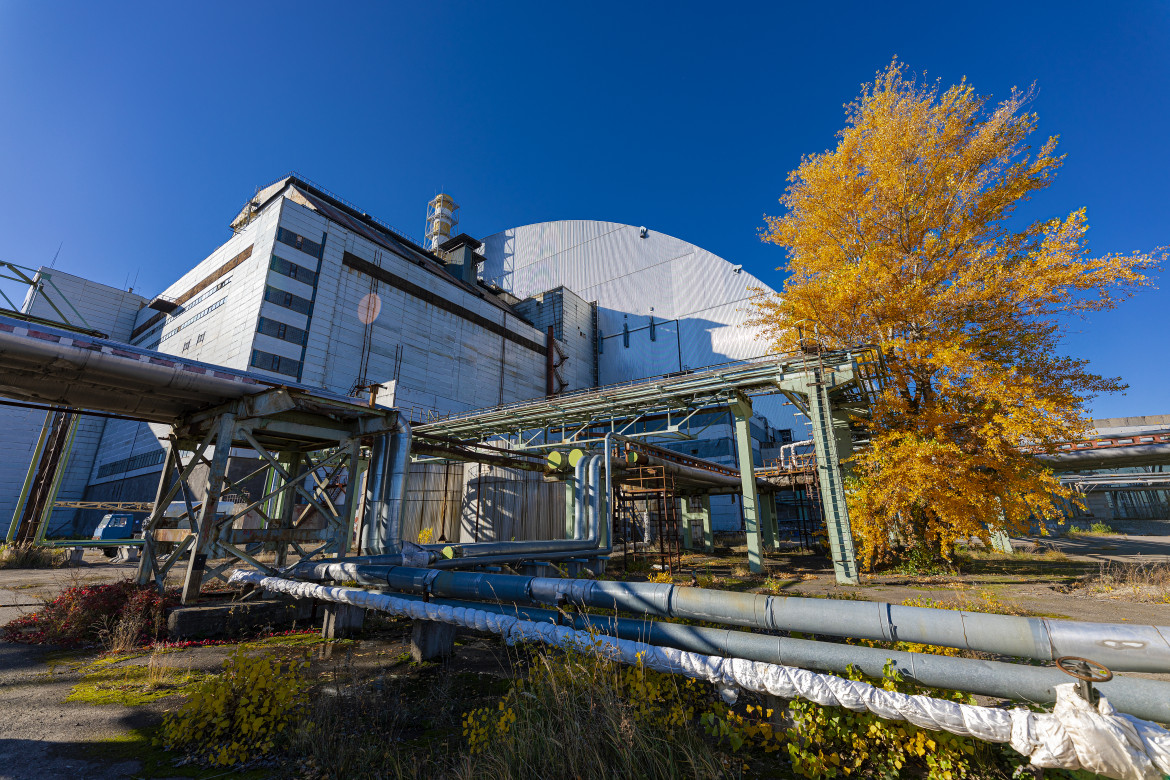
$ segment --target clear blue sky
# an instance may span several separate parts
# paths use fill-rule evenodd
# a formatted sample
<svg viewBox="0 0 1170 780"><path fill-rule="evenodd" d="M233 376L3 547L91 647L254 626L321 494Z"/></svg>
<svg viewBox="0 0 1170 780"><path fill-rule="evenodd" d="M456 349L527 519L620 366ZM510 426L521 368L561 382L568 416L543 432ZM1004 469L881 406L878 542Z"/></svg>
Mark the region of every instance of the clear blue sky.
<svg viewBox="0 0 1170 780"><path fill-rule="evenodd" d="M1089 208L1091 250L1100 253L1170 245L1167 216L1170 199L1170 4L1159 2L1083 3L814 3L798 8L775 3L537 3L57 2L0 0L0 258L30 266L48 263L63 241L58 267L121 287L129 277L146 294L157 292L228 237L228 222L255 189L294 169L414 236L421 235L427 200L443 188L461 203L461 230L483 236L516 225L561 218L603 219L648 226L704 246L780 287L781 250L758 241L763 214L776 212L787 174L804 154L832 146L847 102L893 55L949 85L966 75L980 93L1003 96L1014 86L1037 82L1041 134L1060 133L1067 163L1056 185L1026 208L1030 218ZM1073 324L1066 348L1104 374L1121 375L1133 385L1128 395L1098 400L1097 415L1170 413L1170 362L1165 345L1170 279L1161 290L1145 292L1118 311Z"/></svg>

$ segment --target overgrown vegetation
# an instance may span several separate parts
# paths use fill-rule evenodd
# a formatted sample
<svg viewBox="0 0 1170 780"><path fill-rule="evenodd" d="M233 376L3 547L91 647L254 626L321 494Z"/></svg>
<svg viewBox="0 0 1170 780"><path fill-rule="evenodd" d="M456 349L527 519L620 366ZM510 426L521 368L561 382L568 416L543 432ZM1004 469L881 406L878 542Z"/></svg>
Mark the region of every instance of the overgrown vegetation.
<svg viewBox="0 0 1170 780"><path fill-rule="evenodd" d="M468 712L463 724L473 777L502 778L574 777L586 780L616 777L666 778L683 777L715 777L724 773L732 763L703 732L698 720L714 701L711 686L637 667L622 666L593 651L533 651L527 671L494 706Z"/></svg>
<svg viewBox="0 0 1170 780"><path fill-rule="evenodd" d="M191 685L206 676L186 668L167 665L163 661L165 651L155 650L150 653L145 664L129 663L143 654L127 656L107 656L83 667L84 677L72 690L67 700L103 705L116 704L131 706L146 703L184 692Z"/></svg>
<svg viewBox="0 0 1170 780"><path fill-rule="evenodd" d="M190 759L215 766L230 766L270 754L278 747L283 747L290 728L299 718L305 702L307 660L298 659L283 661L271 655L247 655L241 647L225 660L223 672L198 684L180 709L165 716L158 738L159 744L168 749L178 751Z"/></svg>
<svg viewBox="0 0 1170 780"><path fill-rule="evenodd" d="M1119 533L1106 523L1098 521L1093 523L1088 527L1074 525L1069 528L1068 535L1072 536L1085 535L1115 535Z"/></svg>
<svg viewBox="0 0 1170 780"><path fill-rule="evenodd" d="M57 568L65 565L68 556L64 551L27 542L15 542L13 543L0 543L0 569L34 569Z"/></svg>
<svg viewBox="0 0 1170 780"><path fill-rule="evenodd" d="M31 644L49 644L70 647L102 644L109 651L122 652L166 638L166 613L177 601L177 593L159 594L153 587L137 585L132 579L113 583L93 585L80 584L67 588L55 599L38 610L15 619L3 627L3 640Z"/></svg>
<svg viewBox="0 0 1170 780"><path fill-rule="evenodd" d="M1109 561L1101 563L1098 573L1085 583L1084 589L1094 595L1155 603L1170 604L1170 563L1153 561L1149 562L1127 562Z"/></svg>

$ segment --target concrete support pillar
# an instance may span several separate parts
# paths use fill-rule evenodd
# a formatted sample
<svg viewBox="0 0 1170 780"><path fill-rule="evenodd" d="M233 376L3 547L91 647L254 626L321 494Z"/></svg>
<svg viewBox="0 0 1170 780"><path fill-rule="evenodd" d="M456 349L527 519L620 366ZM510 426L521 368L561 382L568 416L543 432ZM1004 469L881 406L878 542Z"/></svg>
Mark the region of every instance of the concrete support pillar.
<svg viewBox="0 0 1170 780"><path fill-rule="evenodd" d="M680 506L679 516L680 520L680 530L682 547L686 550L693 550L693 544L691 523L690 499L684 496L679 498Z"/></svg>
<svg viewBox="0 0 1170 780"><path fill-rule="evenodd" d="M410 648L412 659L416 662L421 662L439 658L449 657L454 651L455 626L444 623L418 620L413 622Z"/></svg>
<svg viewBox="0 0 1170 780"><path fill-rule="evenodd" d="M764 545L773 550L777 549L779 540L778 531L776 505L776 498L774 493L760 494L761 526Z"/></svg>
<svg viewBox="0 0 1170 780"><path fill-rule="evenodd" d="M325 639L334 639L347 638L360 631L364 624L366 610L355 606L333 602L324 602L323 607L324 614L321 637Z"/></svg>
<svg viewBox="0 0 1170 780"><path fill-rule="evenodd" d="M991 529L990 540L992 549L997 552L1009 554L1013 552L1009 536L1002 528Z"/></svg>
<svg viewBox="0 0 1170 780"><path fill-rule="evenodd" d="M754 468L750 422L752 414L752 406L749 398L741 394L737 394L737 399L729 405L735 421L736 441L740 471L749 568L754 573L762 573L764 568L761 550L759 527L759 505Z"/></svg>
<svg viewBox="0 0 1170 780"><path fill-rule="evenodd" d="M279 496L280 506L280 513L278 519L280 530L285 531L293 527L297 492L295 486L289 483L279 475L275 478L284 484L284 489ZM303 457L300 453L293 453L281 459L281 464L288 473L291 479L295 479L301 473ZM279 569L287 565L288 542L277 542L275 564Z"/></svg>

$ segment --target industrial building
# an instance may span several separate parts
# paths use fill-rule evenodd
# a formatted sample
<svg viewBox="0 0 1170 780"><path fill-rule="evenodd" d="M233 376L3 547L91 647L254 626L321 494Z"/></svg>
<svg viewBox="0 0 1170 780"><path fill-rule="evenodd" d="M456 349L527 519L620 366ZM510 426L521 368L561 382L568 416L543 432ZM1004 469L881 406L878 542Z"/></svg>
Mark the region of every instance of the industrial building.
<svg viewBox="0 0 1170 780"><path fill-rule="evenodd" d="M32 288L21 310L49 321L78 320L84 327L130 345L265 376L281 382L360 397L376 391L378 403L405 409L415 421L750 358L766 351L755 330L745 326L751 289L767 286L733 264L697 246L644 227L597 221L556 221L508 229L479 240L454 232L457 205L445 194L430 203L427 248L302 177L291 175L257 191L232 221L230 238L151 299L50 269L39 270L78 314L57 312L50 297ZM164 459L159 427L124 419L83 418L70 440L68 466L57 490L56 501L151 501ZM0 518L16 514L38 443L53 425L42 410L0 408L0 434L9 456L0 466ZM661 443L684 454L736 466L732 414L721 408L690 418L686 430L673 430ZM759 466L784 443L805 437L804 421L778 397L758 400L752 421L753 457ZM59 508L52 511L49 535L84 536L102 516L99 511ZM742 518L735 495L712 497L712 519L716 530L738 529ZM632 422L632 431L646 433L666 424L652 417Z"/></svg>

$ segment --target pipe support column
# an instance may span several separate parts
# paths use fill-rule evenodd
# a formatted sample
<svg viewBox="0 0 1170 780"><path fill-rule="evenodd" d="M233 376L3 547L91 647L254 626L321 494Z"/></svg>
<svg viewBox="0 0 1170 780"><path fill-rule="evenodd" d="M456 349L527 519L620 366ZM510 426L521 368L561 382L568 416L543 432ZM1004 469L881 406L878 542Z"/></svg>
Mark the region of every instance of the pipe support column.
<svg viewBox="0 0 1170 780"><path fill-rule="evenodd" d="M763 573L764 568L761 550L759 527L759 501L754 470L754 464L750 426L752 407L750 399L737 392L737 399L729 405L734 418L740 473L749 568L752 573Z"/></svg>

